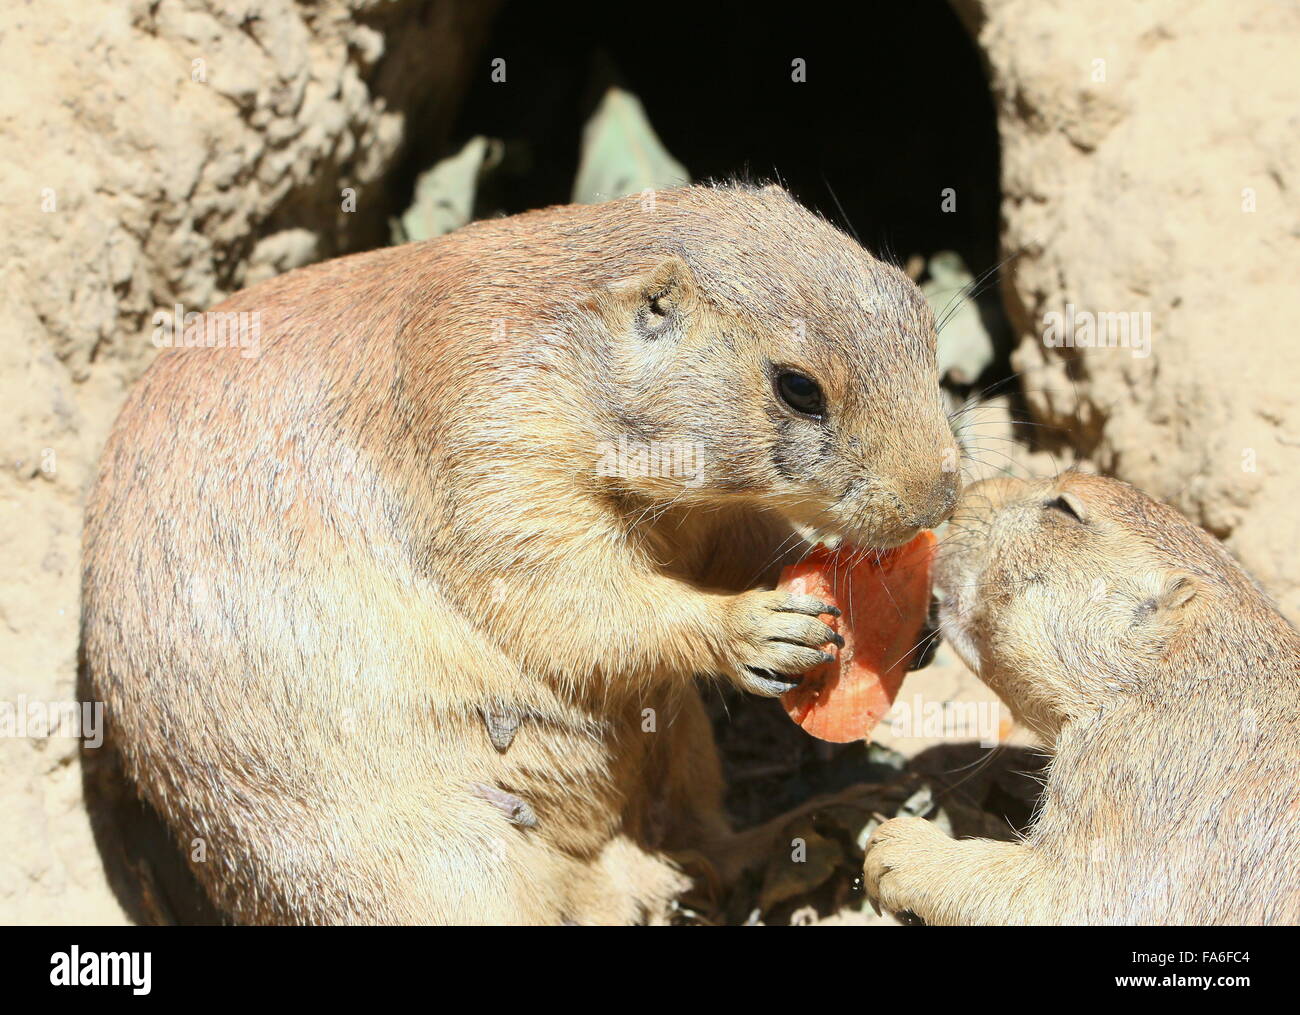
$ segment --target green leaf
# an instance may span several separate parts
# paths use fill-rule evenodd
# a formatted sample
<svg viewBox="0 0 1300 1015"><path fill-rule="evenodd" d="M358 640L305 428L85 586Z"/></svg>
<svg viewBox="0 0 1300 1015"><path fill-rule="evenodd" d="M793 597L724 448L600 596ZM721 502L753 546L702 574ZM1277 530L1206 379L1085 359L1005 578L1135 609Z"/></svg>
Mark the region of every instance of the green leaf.
<svg viewBox="0 0 1300 1015"><path fill-rule="evenodd" d="M481 176L501 158L501 142L476 135L459 152L440 161L417 178L413 203L394 225L394 242L430 239L452 231L468 223L473 217L476 194Z"/></svg>
<svg viewBox="0 0 1300 1015"><path fill-rule="evenodd" d="M976 303L966 288L975 280L959 255L951 251L942 251L930 258L927 268L930 278L921 287L937 319L948 318L938 337L938 362L940 378L961 385L973 384L994 359L994 344L984 326Z"/></svg>
<svg viewBox="0 0 1300 1015"><path fill-rule="evenodd" d="M690 177L686 169L669 154L655 133L647 118L643 105L637 96L612 86L606 92L599 106L584 129L580 166L573 190L573 202L578 203L595 203L651 189L658 189L689 183Z"/></svg>

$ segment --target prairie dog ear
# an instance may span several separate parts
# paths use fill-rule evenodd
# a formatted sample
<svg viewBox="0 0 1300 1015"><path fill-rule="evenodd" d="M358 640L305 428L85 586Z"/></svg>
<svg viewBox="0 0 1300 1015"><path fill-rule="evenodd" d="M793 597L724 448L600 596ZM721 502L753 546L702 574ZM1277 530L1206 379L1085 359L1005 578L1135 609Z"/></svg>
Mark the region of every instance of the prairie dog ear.
<svg viewBox="0 0 1300 1015"><path fill-rule="evenodd" d="M1200 591L1200 580L1193 575L1184 571L1174 571L1167 576L1158 601L1158 608L1162 611L1167 612L1177 610L1188 603Z"/></svg>
<svg viewBox="0 0 1300 1015"><path fill-rule="evenodd" d="M663 334L680 319L694 296L695 284L690 268L680 257L673 254L648 271L618 284L615 289L634 304L638 331L646 337L655 337Z"/></svg>
<svg viewBox="0 0 1300 1015"><path fill-rule="evenodd" d="M1167 616L1176 612L1194 598L1200 588L1200 582L1195 576L1184 571L1173 571L1162 576L1157 592L1142 604L1143 612L1150 616Z"/></svg>
<svg viewBox="0 0 1300 1015"><path fill-rule="evenodd" d="M1070 491L1060 491L1055 499L1060 502L1060 506L1068 513L1073 515L1080 522L1086 524L1089 518L1089 512L1086 504L1078 495Z"/></svg>

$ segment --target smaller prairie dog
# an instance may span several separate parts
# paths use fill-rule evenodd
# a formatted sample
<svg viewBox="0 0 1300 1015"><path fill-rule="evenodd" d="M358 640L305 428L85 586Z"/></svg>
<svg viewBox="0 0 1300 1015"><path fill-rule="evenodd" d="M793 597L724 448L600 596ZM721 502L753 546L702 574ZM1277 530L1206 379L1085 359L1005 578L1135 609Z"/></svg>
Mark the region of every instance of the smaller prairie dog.
<svg viewBox="0 0 1300 1015"><path fill-rule="evenodd" d="M1054 750L1037 819L1020 843L951 839L928 821L901 817L882 824L868 845L865 867L868 894L890 911L911 913L932 924L1283 924L1300 922L1300 635L1218 542L1167 506L1118 481L1070 472L1053 481L993 480L968 487L957 508L936 569L942 633L988 686Z"/></svg>

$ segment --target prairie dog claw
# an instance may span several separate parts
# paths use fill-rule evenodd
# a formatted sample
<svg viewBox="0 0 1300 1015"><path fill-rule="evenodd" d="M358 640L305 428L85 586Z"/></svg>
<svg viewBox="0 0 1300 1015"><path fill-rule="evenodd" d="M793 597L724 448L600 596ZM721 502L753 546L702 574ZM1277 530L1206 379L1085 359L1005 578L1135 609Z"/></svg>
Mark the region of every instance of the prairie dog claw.
<svg viewBox="0 0 1300 1015"><path fill-rule="evenodd" d="M481 710L487 729L489 737L494 747L500 752L507 750L513 741L521 721L519 716L508 710L488 707Z"/></svg>
<svg viewBox="0 0 1300 1015"><path fill-rule="evenodd" d="M526 828L535 827L538 823L536 814L528 803L517 796L500 789L480 783L472 783L471 788L475 795L485 800L502 812L511 823Z"/></svg>

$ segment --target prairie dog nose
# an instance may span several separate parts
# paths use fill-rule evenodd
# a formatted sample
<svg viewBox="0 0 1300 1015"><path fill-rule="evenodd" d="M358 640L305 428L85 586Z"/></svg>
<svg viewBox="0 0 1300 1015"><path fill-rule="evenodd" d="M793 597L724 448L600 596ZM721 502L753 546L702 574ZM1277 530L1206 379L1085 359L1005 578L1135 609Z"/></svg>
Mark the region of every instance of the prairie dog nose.
<svg viewBox="0 0 1300 1015"><path fill-rule="evenodd" d="M961 487L959 474L954 470L940 472L938 479L933 482L918 504L913 507L914 514L908 521L918 528L931 529L937 526L950 516L956 504Z"/></svg>

